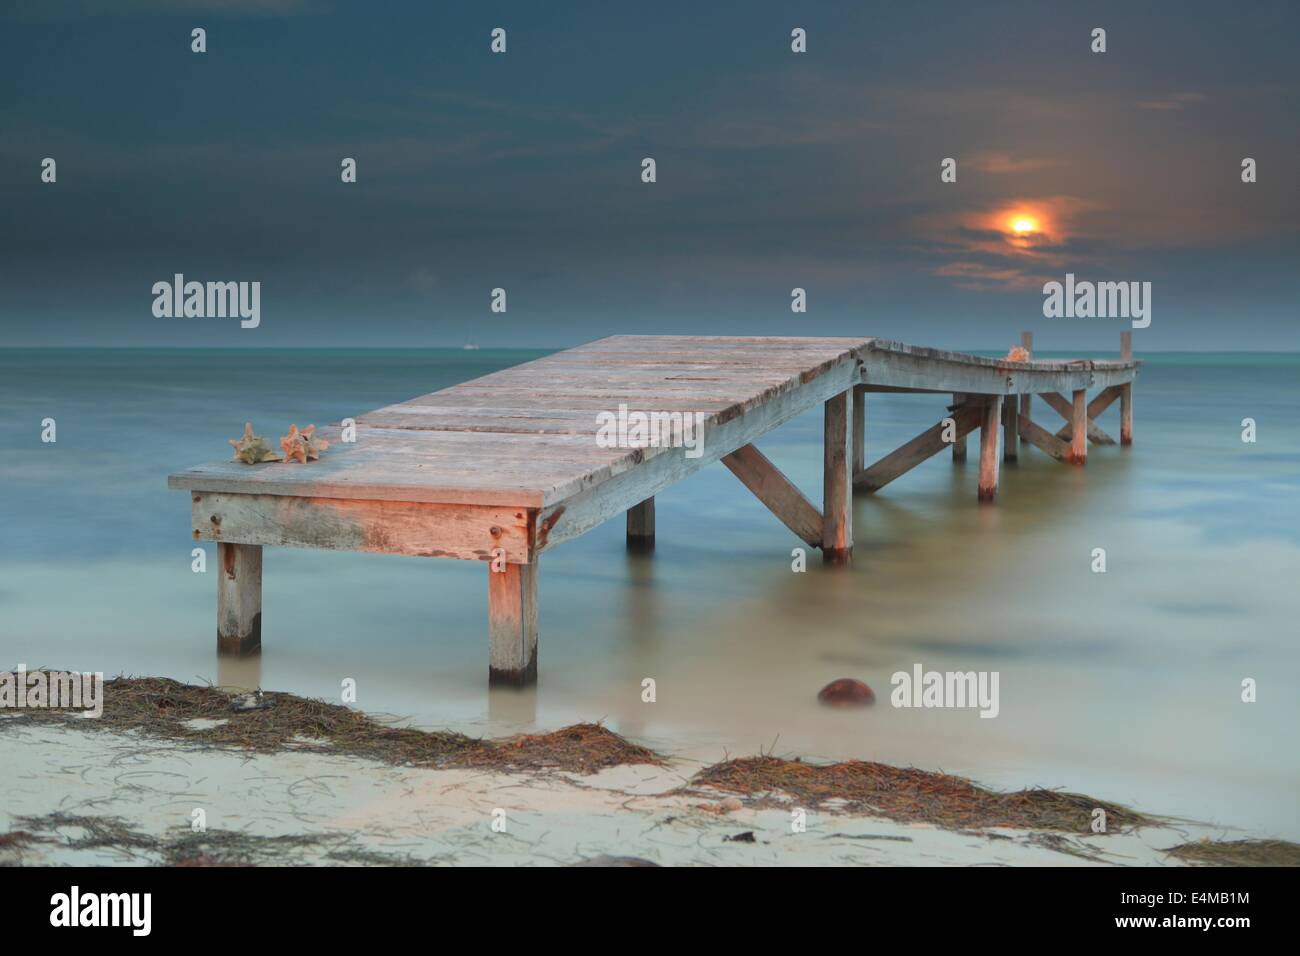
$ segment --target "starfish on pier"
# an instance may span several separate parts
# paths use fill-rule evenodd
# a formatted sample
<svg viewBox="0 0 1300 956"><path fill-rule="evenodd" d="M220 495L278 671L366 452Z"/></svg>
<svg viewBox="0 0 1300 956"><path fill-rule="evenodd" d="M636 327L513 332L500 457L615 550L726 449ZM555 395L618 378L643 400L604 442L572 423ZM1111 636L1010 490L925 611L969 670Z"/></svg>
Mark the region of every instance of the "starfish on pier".
<svg viewBox="0 0 1300 956"><path fill-rule="evenodd" d="M280 456L271 449L263 436L254 435L251 422L246 422L243 436L239 439L232 439L228 441L235 450L235 459L250 465L266 461L279 460Z"/></svg>

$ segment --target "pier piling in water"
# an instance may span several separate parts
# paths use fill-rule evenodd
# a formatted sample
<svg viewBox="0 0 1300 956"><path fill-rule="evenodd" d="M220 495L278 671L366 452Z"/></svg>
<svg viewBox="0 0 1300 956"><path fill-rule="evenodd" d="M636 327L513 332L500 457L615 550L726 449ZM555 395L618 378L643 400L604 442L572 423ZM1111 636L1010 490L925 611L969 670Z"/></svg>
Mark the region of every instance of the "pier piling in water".
<svg viewBox="0 0 1300 956"><path fill-rule="evenodd" d="M489 685L502 687L524 687L536 683L538 629L536 565L506 563L504 571L495 571L489 564Z"/></svg>
<svg viewBox="0 0 1300 956"><path fill-rule="evenodd" d="M651 497L627 510L627 546L630 551L641 553L648 553L654 550L655 542L655 499Z"/></svg>
<svg viewBox="0 0 1300 956"><path fill-rule="evenodd" d="M1132 382L1120 385L1121 419L1121 433L1120 442L1122 446L1128 446L1132 444L1133 430L1132 407ZM1132 331L1121 332L1121 362L1132 362Z"/></svg>
<svg viewBox="0 0 1300 956"><path fill-rule="evenodd" d="M235 656L248 656L260 652L261 643L262 565L262 546L233 543L223 541L218 543L218 649L220 653Z"/></svg>
<svg viewBox="0 0 1300 956"><path fill-rule="evenodd" d="M989 502L993 501L997 492L999 474L998 433L1001 420L1002 396L995 395L986 397L984 402L980 435L980 461L978 491L979 501Z"/></svg>

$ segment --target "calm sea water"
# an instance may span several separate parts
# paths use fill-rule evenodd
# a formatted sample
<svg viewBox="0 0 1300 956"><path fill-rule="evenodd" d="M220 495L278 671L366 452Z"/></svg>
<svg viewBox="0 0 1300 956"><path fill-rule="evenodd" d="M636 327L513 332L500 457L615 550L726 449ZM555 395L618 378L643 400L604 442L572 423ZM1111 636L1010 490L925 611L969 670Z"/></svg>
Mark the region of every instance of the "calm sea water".
<svg viewBox="0 0 1300 956"><path fill-rule="evenodd" d="M37 665L251 685L335 699L346 676L358 681L359 707L483 735L595 719L662 749L711 760L761 749L826 758L858 757L969 774L992 785L1061 787L1264 835L1300 838L1300 625L1300 355L1151 355L1135 392L1136 446L1092 450L1086 470L1063 467L1030 449L1004 470L998 506L976 506L974 458L964 469L939 456L872 497L855 501L856 562L847 574L821 567L814 551L807 574L791 573L792 536L718 464L658 497L658 551L651 559L626 555L619 520L546 554L541 564L540 690L528 695L486 693L486 568L474 563L283 549L266 551L263 657L238 666L215 658L215 575L192 573L188 494L166 490L167 472L223 455L247 418L272 437L287 423L330 422L520 362L540 353L429 351L4 350L0 368L0 666ZM1000 715L889 707L890 675L918 663L935 670L999 671ZM869 396L868 458L880 455L936 420L941 396ZM820 497L820 413L812 413L773 433L759 444L815 501ZM821 685L843 675L867 680L880 700L869 711L829 712L814 702ZM40 443L40 421L57 419L57 444ZM1107 549L1108 573L1091 573L1092 549ZM1258 443L1241 442L1242 418L1258 421ZM1242 679L1258 681L1258 702L1240 701ZM657 703L641 702L641 680L657 680ZM1056 427L1055 414L1039 404L1035 417ZM1117 404L1102 423L1118 435Z"/></svg>

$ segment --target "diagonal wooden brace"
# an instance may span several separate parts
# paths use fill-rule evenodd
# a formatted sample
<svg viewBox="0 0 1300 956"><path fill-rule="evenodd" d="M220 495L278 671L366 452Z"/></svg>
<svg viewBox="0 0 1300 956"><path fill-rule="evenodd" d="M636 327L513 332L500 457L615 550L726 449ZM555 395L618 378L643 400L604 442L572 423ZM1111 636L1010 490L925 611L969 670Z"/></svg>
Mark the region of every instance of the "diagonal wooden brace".
<svg viewBox="0 0 1300 956"><path fill-rule="evenodd" d="M949 446L943 439L944 421L940 422L876 462L855 478L854 487L874 492ZM955 407L951 415L955 425L955 436L959 441L982 424L985 401L977 398Z"/></svg>
<svg viewBox="0 0 1300 956"><path fill-rule="evenodd" d="M813 547L822 547L823 519L821 510L811 503L783 473L751 443L722 458L722 462L775 516L800 538Z"/></svg>
<svg viewBox="0 0 1300 956"><path fill-rule="evenodd" d="M1071 448L1070 444L1062 440L1035 423L1022 413L1019 417L1019 434L1021 438L1056 460L1064 462L1069 460Z"/></svg>

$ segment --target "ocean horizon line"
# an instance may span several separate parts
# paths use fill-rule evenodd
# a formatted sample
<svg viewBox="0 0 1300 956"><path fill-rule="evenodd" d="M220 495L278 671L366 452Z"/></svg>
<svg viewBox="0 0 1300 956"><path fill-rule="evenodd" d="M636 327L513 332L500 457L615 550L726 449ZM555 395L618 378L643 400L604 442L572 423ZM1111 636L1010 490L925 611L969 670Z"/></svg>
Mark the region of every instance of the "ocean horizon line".
<svg viewBox="0 0 1300 956"><path fill-rule="evenodd" d="M470 349L453 345L423 345L353 346L343 345L315 346L305 349L299 346L217 346L197 345L143 345L121 346L73 345L0 345L2 351L130 352L157 351L261 352L265 353L320 352L391 352L395 351L482 352L514 352L527 351L550 352L576 347L571 345L537 346L480 346ZM1138 355L1300 355L1300 349L1134 349ZM1072 355L1082 349L1036 349L1035 354L1041 356ZM970 354L1001 354L1001 349L973 348L951 348L950 351L964 351ZM1119 354L1117 349L1088 349L1089 353L1100 355ZM576 343L581 345L598 339Z"/></svg>

